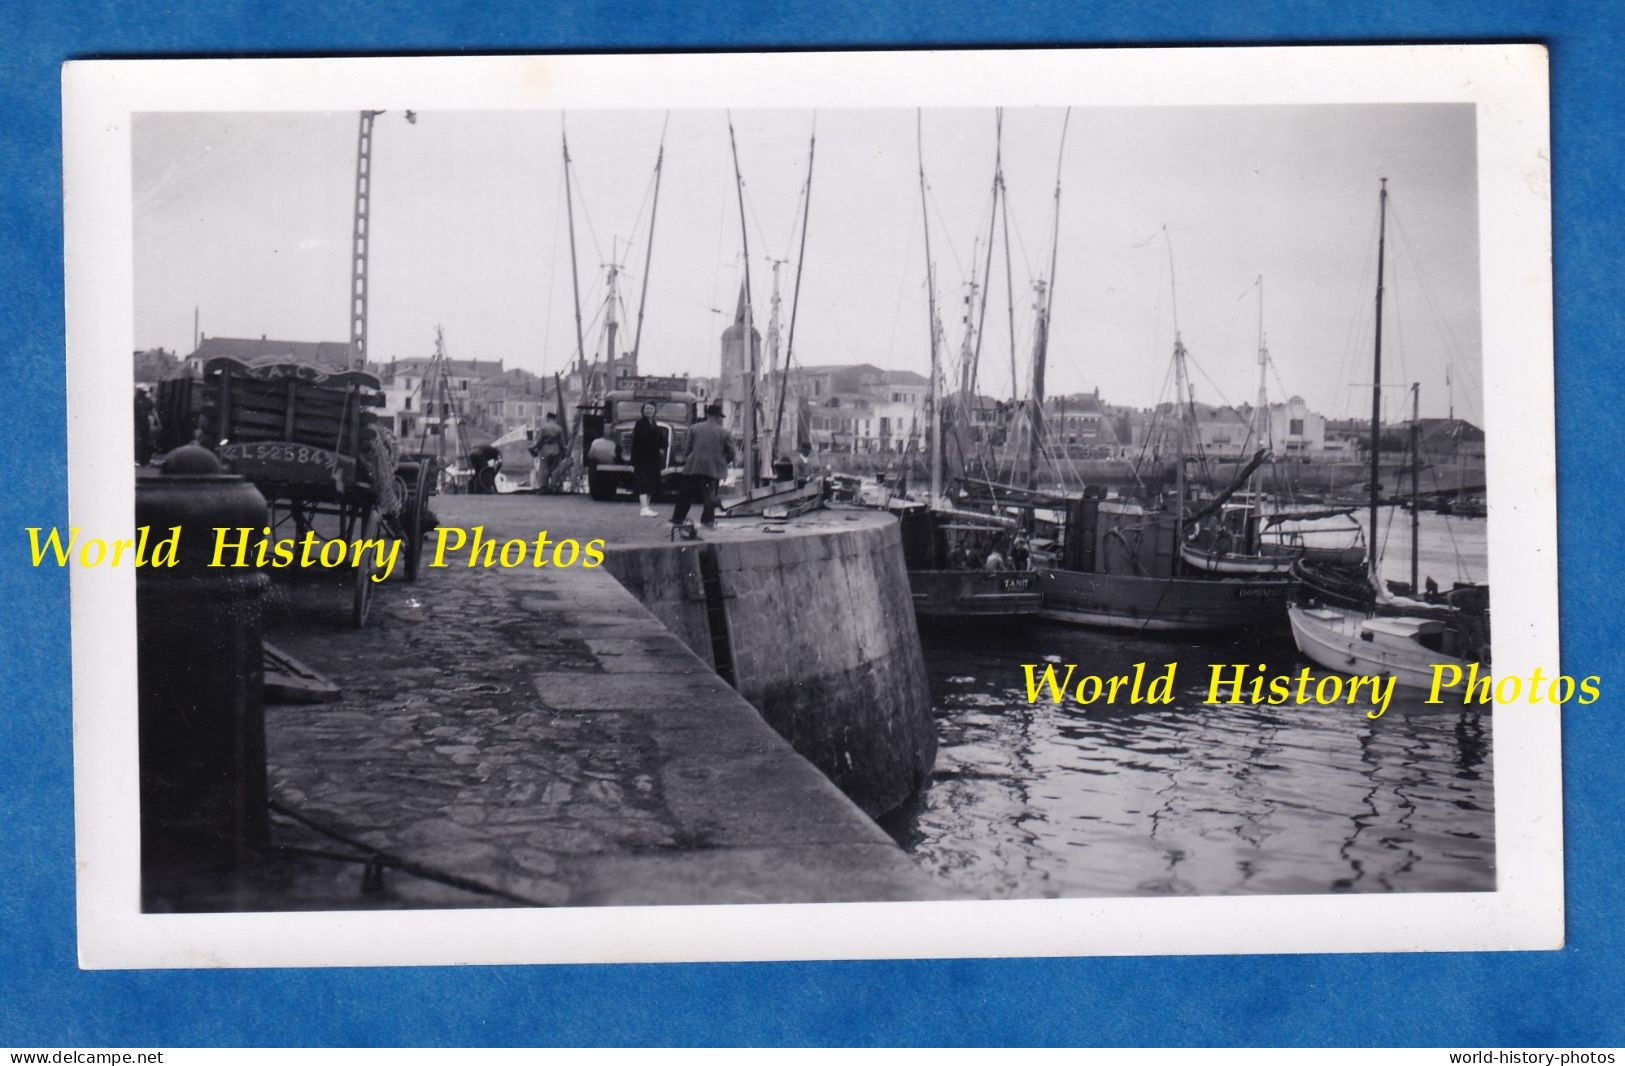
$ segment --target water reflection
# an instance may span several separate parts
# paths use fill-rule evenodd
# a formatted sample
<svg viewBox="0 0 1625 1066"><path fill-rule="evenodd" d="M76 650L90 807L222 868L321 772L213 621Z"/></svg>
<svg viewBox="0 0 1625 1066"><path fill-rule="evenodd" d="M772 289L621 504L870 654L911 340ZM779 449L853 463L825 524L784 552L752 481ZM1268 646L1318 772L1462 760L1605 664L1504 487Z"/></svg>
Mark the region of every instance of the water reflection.
<svg viewBox="0 0 1625 1066"><path fill-rule="evenodd" d="M1423 704L1424 693L1397 689L1387 713L1377 721L1366 717L1367 706L1205 705L1211 663L1263 663L1270 673L1295 673L1303 667L1286 633L1225 644L1132 639L1080 629L1034 625L1025 632L926 632L925 646L939 726L938 770L912 806L889 819L888 830L923 864L981 897L1494 890L1495 882L1489 715ZM1101 675L1124 673L1143 660L1151 672L1179 663L1173 705L1028 704L1021 664L1046 657Z"/></svg>

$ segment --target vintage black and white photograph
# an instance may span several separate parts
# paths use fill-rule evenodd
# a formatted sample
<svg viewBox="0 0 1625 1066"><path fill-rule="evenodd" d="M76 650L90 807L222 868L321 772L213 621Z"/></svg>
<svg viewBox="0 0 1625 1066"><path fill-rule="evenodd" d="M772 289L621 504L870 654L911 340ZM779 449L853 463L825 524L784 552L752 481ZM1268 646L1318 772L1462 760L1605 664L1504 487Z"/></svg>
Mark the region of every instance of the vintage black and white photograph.
<svg viewBox="0 0 1625 1066"><path fill-rule="evenodd" d="M37 548L74 561L77 736L105 720L80 755L80 851L111 887L80 894L102 965L238 964L1550 946L1561 939L1561 836L1537 817L1558 801L1555 706L1590 700L1557 663L1544 62L1528 50L1367 48L1114 55L580 57L539 75L534 60L119 64L119 94L87 63L82 113L68 79L70 409L105 413L94 445L75 439L73 527ZM91 641L132 649L113 672L82 661ZM389 936L359 946L343 933L360 911ZM692 947L725 924L748 946ZM124 116L115 131L89 129L99 108ZM83 604L108 597L93 637Z"/></svg>

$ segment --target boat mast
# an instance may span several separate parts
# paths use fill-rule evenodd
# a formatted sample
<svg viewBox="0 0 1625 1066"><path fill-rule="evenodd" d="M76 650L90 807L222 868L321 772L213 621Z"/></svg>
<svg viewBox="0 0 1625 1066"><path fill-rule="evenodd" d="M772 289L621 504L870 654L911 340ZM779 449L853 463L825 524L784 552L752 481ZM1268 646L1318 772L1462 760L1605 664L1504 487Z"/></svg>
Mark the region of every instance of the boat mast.
<svg viewBox="0 0 1625 1066"><path fill-rule="evenodd" d="M1165 224L1161 231L1164 238L1168 259L1172 318L1175 331L1175 339L1173 356L1175 377L1174 390L1174 412L1177 422L1175 540L1176 549L1184 544L1186 481L1187 418L1194 418L1194 387L1187 383L1186 364L1186 350L1182 341L1177 302L1177 278L1170 233ZM1176 574L1182 570L1182 553L1176 550L1171 563Z"/></svg>
<svg viewBox="0 0 1625 1066"><path fill-rule="evenodd" d="M775 458L779 453L779 446L793 346L805 252L805 246L810 209L811 186L816 140L816 112L810 137L807 170L803 198L803 214L795 280L793 287L790 323L786 344L785 361L780 381L776 407L772 447Z"/></svg>
<svg viewBox="0 0 1625 1066"><path fill-rule="evenodd" d="M571 261L578 362L581 376L581 400L586 400L589 385L582 319L579 283L579 274L573 213L573 202L571 188L571 162L563 116L561 112L561 141L564 169L564 179Z"/></svg>
<svg viewBox="0 0 1625 1066"><path fill-rule="evenodd" d="M619 325L616 315L618 299L618 282L619 268L614 259L615 239L612 238L612 259L607 265L607 292L605 308L605 320L606 342L605 357L606 361L605 376L606 381L612 388L616 353L616 339Z"/></svg>
<svg viewBox="0 0 1625 1066"><path fill-rule="evenodd" d="M991 289L991 274L993 250L1002 185L1002 129L1003 107L996 108L996 135L995 168L992 184L992 194L985 266L983 270L982 297L976 324L974 350L971 355L969 372L965 377L962 406L967 410L974 396L979 370L980 354L984 333L986 311ZM974 275L975 271L975 257L973 251L973 286L967 305L975 299ZM1012 389L1014 389L1014 347L1012 342Z"/></svg>
<svg viewBox="0 0 1625 1066"><path fill-rule="evenodd" d="M645 264L641 286L634 340L631 352L631 374L636 377L639 373L639 360L641 345L641 338L649 277L663 166L664 143L669 115L669 110L663 123L662 133L654 171L654 185L649 234L647 242Z"/></svg>
<svg viewBox="0 0 1625 1066"><path fill-rule="evenodd" d="M1382 312L1383 308L1386 211L1388 197L1385 177L1381 179L1379 198L1379 236L1375 314L1374 363L1370 441L1369 526L1368 558L1374 580L1380 580L1376 559L1378 538L1379 464L1379 439L1380 435L1382 352Z"/></svg>
<svg viewBox="0 0 1625 1066"><path fill-rule="evenodd" d="M1044 399L1044 367L1047 342L1048 284L1041 278L1033 282L1036 293L1036 319L1033 348L1032 379L1028 402L1028 458L1029 462L1027 484L1028 490L1036 490L1038 482L1038 468L1040 456L1040 437L1042 421L1042 406Z"/></svg>
<svg viewBox="0 0 1625 1066"><path fill-rule="evenodd" d="M1260 274L1257 279L1258 293L1258 348L1259 384L1255 418L1254 447L1272 447L1272 441L1266 444L1265 439L1271 433L1266 384L1269 357L1264 329L1264 279ZM1253 489L1254 500L1253 505L1261 510L1261 502L1257 498L1257 475L1255 475Z"/></svg>
<svg viewBox="0 0 1625 1066"><path fill-rule="evenodd" d="M1064 115L1057 161L1057 174L1054 192L1054 210L1051 255L1047 280L1038 281L1038 318L1035 333L1034 360L1032 377L1028 487L1036 491L1038 480L1038 465L1043 426L1043 410L1047 348L1050 329L1060 230L1059 224L1065 141L1070 118L1070 107Z"/></svg>
<svg viewBox="0 0 1625 1066"><path fill-rule="evenodd" d="M1186 351L1177 327L1174 351L1176 382L1176 412L1178 428L1176 459L1176 483L1175 540L1176 550L1173 557L1173 566L1176 573L1182 569L1182 556L1178 548L1185 543L1185 511L1187 495L1186 476L1186 466L1188 418L1193 411L1182 399L1187 386L1186 363Z"/></svg>
<svg viewBox="0 0 1625 1066"><path fill-rule="evenodd" d="M1000 192L1002 240L1006 272L1008 342L1011 362L1011 377L1012 403L1019 402L1019 380L1016 361L1016 337L1014 323L1014 299L1012 258L1009 238L1007 190L1001 174L999 181Z"/></svg>
<svg viewBox="0 0 1625 1066"><path fill-rule="evenodd" d="M976 373L975 363L980 346L980 325L974 320L977 293L982 287L977 278L977 253L979 249L979 236L973 239L973 249L971 258L972 272L965 295L962 300L964 311L961 321L964 328L959 357L960 374L958 392L963 397L969 395Z"/></svg>
<svg viewBox="0 0 1625 1066"><path fill-rule="evenodd" d="M756 397L758 366L758 354L753 321L748 242L745 207L743 200L743 181L739 163L735 134L730 111L728 117L730 144L736 178L736 191L740 218L744 264L744 314L742 339L746 349L747 376L745 402L745 416L742 422L744 438L742 452L746 500L751 498L757 479L756 456Z"/></svg>
<svg viewBox="0 0 1625 1066"><path fill-rule="evenodd" d="M1410 437L1411 463L1411 536L1410 555L1412 596L1419 595L1419 519L1420 509L1418 505L1420 455L1419 394L1420 382L1414 382L1411 387L1413 406Z"/></svg>
<svg viewBox="0 0 1625 1066"><path fill-rule="evenodd" d="M927 276L928 321L930 356L928 416L930 420L930 472L931 480L930 499L933 506L940 505L942 494L942 458L938 340L940 331L936 301L934 270L930 249L926 181L923 166L923 139L921 111L917 109L917 155Z"/></svg>

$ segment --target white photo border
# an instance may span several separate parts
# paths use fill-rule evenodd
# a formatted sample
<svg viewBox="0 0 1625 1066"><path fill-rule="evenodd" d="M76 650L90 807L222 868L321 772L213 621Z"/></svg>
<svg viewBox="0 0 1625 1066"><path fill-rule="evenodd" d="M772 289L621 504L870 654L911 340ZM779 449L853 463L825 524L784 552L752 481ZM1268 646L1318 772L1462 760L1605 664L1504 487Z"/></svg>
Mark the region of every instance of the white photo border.
<svg viewBox="0 0 1625 1066"><path fill-rule="evenodd" d="M1548 76L1547 51L1538 45L1393 46L244 60L122 60L69 62L63 71L69 490L71 524L123 536L134 525L128 378L104 369L134 349L131 114L158 111L515 110L693 108L833 108L1451 103L1476 104L1486 469L1497 511L1489 529L1489 578L1495 589L1497 674L1523 674L1559 663ZM1497 889L1493 892L1223 897L223 914L144 914L140 907L134 581L132 570L73 570L71 588L79 959L82 968L351 966L1029 956L1560 949L1564 934L1559 710L1549 705L1499 707L1494 732Z"/></svg>

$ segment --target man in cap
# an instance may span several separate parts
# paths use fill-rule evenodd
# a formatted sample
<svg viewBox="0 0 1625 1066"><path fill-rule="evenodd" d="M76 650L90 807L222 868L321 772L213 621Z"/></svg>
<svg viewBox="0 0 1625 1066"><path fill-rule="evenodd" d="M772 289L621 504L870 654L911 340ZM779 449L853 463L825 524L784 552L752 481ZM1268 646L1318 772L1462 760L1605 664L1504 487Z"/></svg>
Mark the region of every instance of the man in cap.
<svg viewBox="0 0 1625 1066"><path fill-rule="evenodd" d="M707 420L694 426L690 434L688 453L681 475L679 497L670 522L679 527L685 524L692 503L699 502L703 506L701 524L707 528L714 528L718 485L727 475L728 464L735 459L736 453L732 438L723 424L723 409L720 403L712 403L706 407Z"/></svg>

